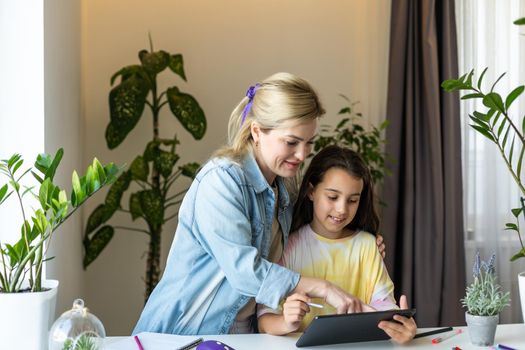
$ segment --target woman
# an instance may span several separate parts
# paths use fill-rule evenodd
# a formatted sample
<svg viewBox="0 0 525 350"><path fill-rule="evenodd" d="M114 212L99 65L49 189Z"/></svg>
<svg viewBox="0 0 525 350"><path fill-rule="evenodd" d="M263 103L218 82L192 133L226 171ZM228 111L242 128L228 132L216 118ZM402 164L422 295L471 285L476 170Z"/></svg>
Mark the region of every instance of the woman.
<svg viewBox="0 0 525 350"><path fill-rule="evenodd" d="M178 334L208 334L247 333L255 331L255 302L275 308L283 297L293 292L297 292L324 299L340 313L361 311L361 301L338 287L321 279L304 277L275 263L280 257L288 239L293 207L288 188L293 188L293 181L302 163L309 153L316 133L318 118L325 113L316 93L305 80L287 73L278 73L249 88L246 96L235 109L230 117L228 145L218 151L202 168L193 182L180 207L178 225L163 277L151 295L133 332L145 331Z"/></svg>

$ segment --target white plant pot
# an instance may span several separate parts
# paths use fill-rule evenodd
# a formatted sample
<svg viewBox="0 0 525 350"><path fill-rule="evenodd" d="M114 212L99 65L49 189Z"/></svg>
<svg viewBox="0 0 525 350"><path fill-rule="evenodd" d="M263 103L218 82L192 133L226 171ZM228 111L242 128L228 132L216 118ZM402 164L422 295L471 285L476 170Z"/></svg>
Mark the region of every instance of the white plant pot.
<svg viewBox="0 0 525 350"><path fill-rule="evenodd" d="M0 293L0 349L14 349L47 350L48 338L48 332L54 320L58 286L59 282L56 280L47 280L42 283L44 288L49 288L48 291L33 293L28 292L24 293Z"/></svg>
<svg viewBox="0 0 525 350"><path fill-rule="evenodd" d="M521 310L521 313L523 317L523 321L525 324L525 271L522 271L524 272L518 274L518 281L520 288Z"/></svg>

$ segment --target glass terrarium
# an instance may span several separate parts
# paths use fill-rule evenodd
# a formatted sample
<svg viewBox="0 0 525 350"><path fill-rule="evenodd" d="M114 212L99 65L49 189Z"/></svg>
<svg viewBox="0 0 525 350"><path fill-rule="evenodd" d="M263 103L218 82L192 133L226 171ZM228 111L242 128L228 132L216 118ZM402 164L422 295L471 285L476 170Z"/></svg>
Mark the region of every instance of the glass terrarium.
<svg viewBox="0 0 525 350"><path fill-rule="evenodd" d="M94 315L88 312L88 309L84 305L83 299L76 299L73 303L73 308L65 312L56 320L51 328L49 335L49 350L102 350L105 336L105 330L103 325L99 319Z"/></svg>

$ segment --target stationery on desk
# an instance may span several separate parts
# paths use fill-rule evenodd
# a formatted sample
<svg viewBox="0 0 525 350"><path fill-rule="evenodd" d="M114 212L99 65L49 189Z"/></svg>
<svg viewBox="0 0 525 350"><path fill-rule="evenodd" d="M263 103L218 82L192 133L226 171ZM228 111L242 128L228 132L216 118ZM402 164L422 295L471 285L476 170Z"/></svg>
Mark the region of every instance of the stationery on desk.
<svg viewBox="0 0 525 350"><path fill-rule="evenodd" d="M431 344L438 344L454 336L462 333L462 329L458 329L454 331L439 337L433 338L431 342L433 343Z"/></svg>
<svg viewBox="0 0 525 350"><path fill-rule="evenodd" d="M105 348L105 350L120 350L124 349L129 350L149 350L168 349L172 350L181 348L182 349L191 349L186 347L193 343L195 347L204 340L195 336L179 336L175 337L170 334L164 334L143 332L134 336L126 337L121 340L108 344Z"/></svg>

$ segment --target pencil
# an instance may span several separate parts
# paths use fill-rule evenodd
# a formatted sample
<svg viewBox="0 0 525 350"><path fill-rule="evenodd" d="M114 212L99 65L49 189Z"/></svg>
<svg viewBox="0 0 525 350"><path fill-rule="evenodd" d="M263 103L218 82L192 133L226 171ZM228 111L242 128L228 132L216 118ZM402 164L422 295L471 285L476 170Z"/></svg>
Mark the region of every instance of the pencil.
<svg viewBox="0 0 525 350"><path fill-rule="evenodd" d="M202 342L203 342L203 338L199 338L183 346L176 349L177 350L189 350L197 346L198 345Z"/></svg>
<svg viewBox="0 0 525 350"><path fill-rule="evenodd" d="M310 307L319 308L324 308L324 306L320 304L314 303L310 303L312 302L306 304L310 306Z"/></svg>

